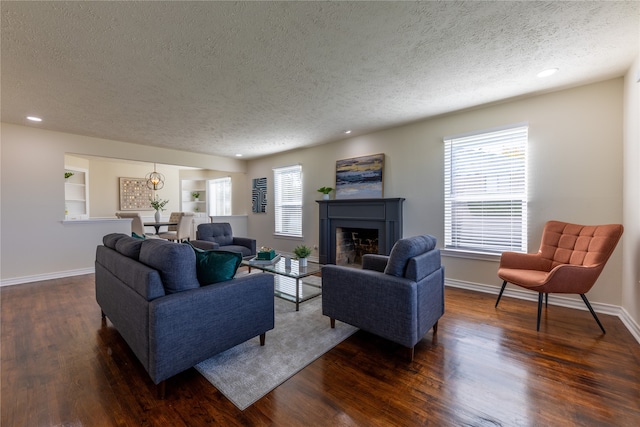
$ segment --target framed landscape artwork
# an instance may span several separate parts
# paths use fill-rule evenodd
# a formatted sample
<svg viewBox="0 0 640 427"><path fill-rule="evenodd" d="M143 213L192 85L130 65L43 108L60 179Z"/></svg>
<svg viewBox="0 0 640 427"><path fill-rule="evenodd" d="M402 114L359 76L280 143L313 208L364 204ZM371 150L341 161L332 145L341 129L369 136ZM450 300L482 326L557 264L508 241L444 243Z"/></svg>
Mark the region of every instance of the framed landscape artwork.
<svg viewBox="0 0 640 427"><path fill-rule="evenodd" d="M384 154L372 155L341 160L336 161L336 199L373 198L383 198L383 176Z"/></svg>

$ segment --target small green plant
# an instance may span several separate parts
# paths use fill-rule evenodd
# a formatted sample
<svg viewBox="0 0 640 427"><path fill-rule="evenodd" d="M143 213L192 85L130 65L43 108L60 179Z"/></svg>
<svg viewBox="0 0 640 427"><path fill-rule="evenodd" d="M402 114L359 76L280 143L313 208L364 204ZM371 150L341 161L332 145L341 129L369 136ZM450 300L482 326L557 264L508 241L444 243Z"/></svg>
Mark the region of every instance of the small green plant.
<svg viewBox="0 0 640 427"><path fill-rule="evenodd" d="M151 207L157 211L159 210L161 211L165 211L164 206L170 202L167 200L163 200L158 197L158 195L156 195L154 199L149 198Z"/></svg>
<svg viewBox="0 0 640 427"><path fill-rule="evenodd" d="M198 192L192 192L191 194L193 198L198 199L200 197L200 193Z"/></svg>
<svg viewBox="0 0 640 427"><path fill-rule="evenodd" d="M300 245L295 248L294 248L293 252L296 256L298 258L306 258L312 253L312 249L305 245Z"/></svg>
<svg viewBox="0 0 640 427"><path fill-rule="evenodd" d="M64 175L65 179L67 179L74 175L74 173L72 172L65 172Z"/></svg>
<svg viewBox="0 0 640 427"><path fill-rule="evenodd" d="M329 194L334 189L331 187L322 187L317 190L317 191L323 194Z"/></svg>

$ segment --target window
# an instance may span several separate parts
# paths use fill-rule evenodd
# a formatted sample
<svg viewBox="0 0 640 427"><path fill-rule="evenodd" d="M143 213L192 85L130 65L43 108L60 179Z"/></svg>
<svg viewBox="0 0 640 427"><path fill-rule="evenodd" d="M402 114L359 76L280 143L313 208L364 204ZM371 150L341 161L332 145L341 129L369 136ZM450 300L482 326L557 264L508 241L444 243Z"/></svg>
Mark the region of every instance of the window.
<svg viewBox="0 0 640 427"><path fill-rule="evenodd" d="M275 226L275 233L290 236L302 237L302 169L300 165L292 166L274 169L274 204Z"/></svg>
<svg viewBox="0 0 640 427"><path fill-rule="evenodd" d="M445 249L495 254L505 251L527 252L527 150L528 128L525 124L501 130L445 139L445 164L444 168L445 194Z"/></svg>
<svg viewBox="0 0 640 427"><path fill-rule="evenodd" d="M222 216L231 215L231 178L228 177L210 180L208 182L209 189L208 190L209 197L208 199L209 205L208 209L211 216Z"/></svg>

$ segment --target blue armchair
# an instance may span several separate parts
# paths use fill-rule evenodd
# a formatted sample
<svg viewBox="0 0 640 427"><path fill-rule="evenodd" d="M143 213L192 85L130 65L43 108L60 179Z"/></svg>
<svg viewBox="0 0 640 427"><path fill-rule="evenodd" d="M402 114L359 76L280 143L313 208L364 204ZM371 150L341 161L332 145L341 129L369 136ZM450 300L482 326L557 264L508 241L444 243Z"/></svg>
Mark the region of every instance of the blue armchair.
<svg viewBox="0 0 640 427"><path fill-rule="evenodd" d="M335 327L336 319L409 348L409 359L413 360L414 346L419 342L429 329L433 328L433 337L436 337L438 320L444 313L444 270L441 264L440 250L436 249L436 238L429 235L423 235L398 240L388 256L367 254L363 256L363 269L331 265L326 265L322 270L322 313L330 318L331 326Z"/></svg>
<svg viewBox="0 0 640 427"><path fill-rule="evenodd" d="M198 225L196 233L196 240L191 242L192 245L201 249L208 250L213 249L230 251L242 253L243 257L256 255L256 240L250 238L233 236L231 224L227 223L205 223Z"/></svg>

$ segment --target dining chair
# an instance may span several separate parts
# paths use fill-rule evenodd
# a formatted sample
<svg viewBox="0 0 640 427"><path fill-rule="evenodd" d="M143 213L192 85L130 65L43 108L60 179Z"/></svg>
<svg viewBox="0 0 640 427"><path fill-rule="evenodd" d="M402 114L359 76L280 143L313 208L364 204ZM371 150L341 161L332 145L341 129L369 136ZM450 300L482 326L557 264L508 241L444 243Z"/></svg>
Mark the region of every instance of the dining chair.
<svg viewBox="0 0 640 427"><path fill-rule="evenodd" d="M191 237L192 226L194 217L194 212L180 212L176 213L172 213L170 218L170 222L175 222L171 219L174 218L174 214L179 214L176 215L178 224L175 226L170 226L169 231L160 233L159 232L158 237L169 240L174 241L180 242L185 240L189 241ZM171 231L171 227L175 227L175 231Z"/></svg>
<svg viewBox="0 0 640 427"><path fill-rule="evenodd" d="M588 226L556 221L549 221L545 225L539 250L536 254L509 252L502 253L497 275L504 281L495 305L497 307L508 282L539 293L538 302L537 329L539 332L543 298L544 295L548 306L548 293L579 294L602 331L606 332L585 294L592 288L621 237L623 232L623 225L616 224Z"/></svg>
<svg viewBox="0 0 640 427"><path fill-rule="evenodd" d="M131 219L131 232L136 234L140 236L145 236L144 225L140 213L134 212L116 212L116 217L120 219Z"/></svg>

